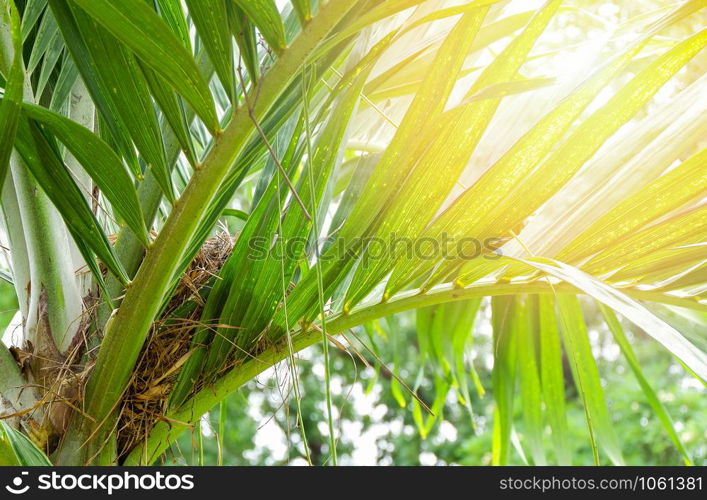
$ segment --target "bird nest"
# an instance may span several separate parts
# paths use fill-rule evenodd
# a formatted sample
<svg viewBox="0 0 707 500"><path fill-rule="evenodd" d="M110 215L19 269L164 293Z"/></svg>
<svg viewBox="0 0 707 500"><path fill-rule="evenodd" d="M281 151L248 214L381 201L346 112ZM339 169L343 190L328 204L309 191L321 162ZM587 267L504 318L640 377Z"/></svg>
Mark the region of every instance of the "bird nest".
<svg viewBox="0 0 707 500"><path fill-rule="evenodd" d="M204 295L213 285L218 273L233 249L233 240L228 234L222 233L205 242L201 250L192 261L181 278L160 318L154 322L122 401L118 429L118 448L121 455L125 454L146 437L154 425L165 418L170 393L180 369L191 354L190 348L195 330L201 324L200 319L205 303Z"/></svg>

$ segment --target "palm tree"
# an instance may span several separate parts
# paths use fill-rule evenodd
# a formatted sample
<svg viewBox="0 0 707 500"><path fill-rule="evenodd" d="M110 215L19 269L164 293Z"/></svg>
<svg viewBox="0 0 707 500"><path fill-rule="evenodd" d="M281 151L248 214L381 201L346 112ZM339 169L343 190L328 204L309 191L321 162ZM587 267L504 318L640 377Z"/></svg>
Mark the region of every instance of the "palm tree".
<svg viewBox="0 0 707 500"><path fill-rule="evenodd" d="M610 25L577 2L548 1L531 9L509 1L379 0L2 0L0 172L8 265L2 277L14 285L22 316L0 347L2 433L0 461L7 463L152 464L185 429L243 384L279 361L287 360L298 399L296 352L321 342L327 368L329 343L347 349L336 336L378 318L417 308L421 361L435 366L442 401L452 385L467 405L471 324L490 299L493 330L494 464L508 463L516 387L524 416L524 439L534 463L546 463L540 437L549 422L555 449L566 449L563 358L584 403L594 452L622 464L621 448L613 430L580 301L594 301L675 446L690 460L665 409L643 375L623 326L631 322L659 342L696 378L707 381L705 275L707 152L699 146L705 132L703 50L707 31L693 29L704 17L703 0L689 0L671 9L658 1L618 2L618 22ZM419 420L433 422L434 409L415 401ZM328 397L332 463L336 463L333 415ZM565 36L578 26L587 28L574 47ZM590 29L611 35L588 44ZM573 458L558 452L560 464ZM570 62L574 71L557 71Z"/></svg>

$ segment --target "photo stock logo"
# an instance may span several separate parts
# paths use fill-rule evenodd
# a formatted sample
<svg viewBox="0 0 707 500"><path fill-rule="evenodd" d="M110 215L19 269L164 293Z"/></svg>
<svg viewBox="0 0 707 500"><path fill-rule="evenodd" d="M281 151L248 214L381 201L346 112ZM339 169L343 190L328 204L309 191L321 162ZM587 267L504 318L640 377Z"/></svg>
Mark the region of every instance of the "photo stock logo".
<svg viewBox="0 0 707 500"><path fill-rule="evenodd" d="M27 476L29 472L23 471L20 476L14 477L10 485L6 485L5 487L7 491L15 495L20 495L26 493L30 489L30 485L25 485L23 476Z"/></svg>
<svg viewBox="0 0 707 500"><path fill-rule="evenodd" d="M91 492L92 495L101 494L113 495L117 493L130 493L151 491L150 495L161 492L174 494L179 491L189 491L195 488L194 474L181 474L176 471L170 471L166 474L160 471L151 471L91 472L67 472L54 470L48 473L29 476L30 472L22 471L5 485L5 489L12 495L23 495L32 489L30 496L36 495L40 492L69 492L73 495L83 492Z"/></svg>

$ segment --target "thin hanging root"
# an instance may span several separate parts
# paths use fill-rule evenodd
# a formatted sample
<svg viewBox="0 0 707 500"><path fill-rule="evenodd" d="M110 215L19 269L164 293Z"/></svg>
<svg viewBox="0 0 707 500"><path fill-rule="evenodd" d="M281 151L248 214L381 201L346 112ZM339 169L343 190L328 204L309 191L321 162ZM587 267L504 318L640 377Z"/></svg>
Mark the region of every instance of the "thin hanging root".
<svg viewBox="0 0 707 500"><path fill-rule="evenodd" d="M395 380L400 383L403 388L419 403L424 410L428 412L431 416L435 416L434 412L429 407L396 373L388 368L382 360L352 331L354 330L349 330L349 333L363 346L365 350L371 354L374 358L384 369L388 371Z"/></svg>
<svg viewBox="0 0 707 500"><path fill-rule="evenodd" d="M290 191L302 210L304 215L307 220L311 221L312 218L300 197L295 187L289 178L285 170L282 166L273 148L253 112L253 109L247 95L245 97L245 102L248 112L248 114L256 129L261 139L268 150L270 156L283 177ZM244 87L244 81L239 67L237 72L242 86Z"/></svg>
<svg viewBox="0 0 707 500"><path fill-rule="evenodd" d="M32 406L30 407L14 413L0 415L0 420L4 420L9 419L21 417L26 415L34 411L39 408L48 403L44 397L38 401Z"/></svg>
<svg viewBox="0 0 707 500"><path fill-rule="evenodd" d="M348 350L345 345L344 345L331 335L327 334L327 339L335 346L342 351L348 354L350 354Z"/></svg>
<svg viewBox="0 0 707 500"><path fill-rule="evenodd" d="M362 363L364 366L368 368L372 368L372 366L365 357L356 347L346 336L344 333L341 333L341 336L345 339L349 346L356 356Z"/></svg>

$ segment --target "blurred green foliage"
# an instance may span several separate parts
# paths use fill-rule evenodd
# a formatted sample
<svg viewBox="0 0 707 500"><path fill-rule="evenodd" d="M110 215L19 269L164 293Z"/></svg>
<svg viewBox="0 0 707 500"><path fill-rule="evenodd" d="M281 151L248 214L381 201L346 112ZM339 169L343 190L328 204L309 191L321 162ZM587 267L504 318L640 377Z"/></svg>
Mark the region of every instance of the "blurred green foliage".
<svg viewBox="0 0 707 500"><path fill-rule="evenodd" d="M355 356L333 348L332 371L335 406L340 409L336 421L339 426L338 456L340 464L375 465L490 464L491 454L493 399L489 392L483 398L473 392L474 430L467 411L450 391L442 417L425 440L420 437L412 417L411 405L401 408L390 388L391 378L386 369L367 367ZM296 405L286 380L287 367L281 364L276 373L264 374L227 400L222 461L224 465L265 465L306 464L300 431L296 427ZM628 465L682 465L682 459L663 429L630 370L607 332L590 331L612 418ZM643 333L634 332L633 343L645 374L668 410L685 445L697 465L707 464L707 401L702 385L692 378L658 345ZM302 412L313 464L327 463L328 453L322 356L318 348L311 348L299 361ZM566 392L573 465L593 465L593 458L584 411L568 371ZM408 315L401 320L404 339L398 339L399 376L411 387L419 370L414 322ZM485 389L490 392L489 336L483 334L483 325L475 334L474 363ZM219 410L209 414L203 441L204 464L218 464ZM164 460L168 464L198 463L197 438L187 432ZM515 422L519 445L523 447L522 409L517 399L515 409ZM421 383L418 395L429 404L434 397L432 380ZM380 343L381 360L388 363L394 358L388 343ZM524 465L525 461L516 447L511 457L511 463ZM548 429L545 436L550 464L554 459ZM375 359L367 359L371 365L376 366ZM359 352L367 352L358 344Z"/></svg>

